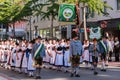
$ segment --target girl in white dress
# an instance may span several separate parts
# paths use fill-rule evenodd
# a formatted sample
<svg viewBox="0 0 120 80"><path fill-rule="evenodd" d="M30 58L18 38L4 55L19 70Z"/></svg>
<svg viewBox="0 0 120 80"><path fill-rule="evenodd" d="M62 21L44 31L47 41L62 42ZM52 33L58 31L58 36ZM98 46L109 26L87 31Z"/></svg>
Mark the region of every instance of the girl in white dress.
<svg viewBox="0 0 120 80"><path fill-rule="evenodd" d="M21 43L20 42L16 49L16 72L17 70L20 74L21 72L21 61L22 57L23 53L22 55Z"/></svg>
<svg viewBox="0 0 120 80"><path fill-rule="evenodd" d="M70 59L70 55L69 48L70 44L69 39L66 43L65 48L64 61L64 65L66 68L65 67L65 72L68 72L68 67L72 66L71 65Z"/></svg>
<svg viewBox="0 0 120 80"><path fill-rule="evenodd" d="M55 64L57 67L59 72L60 70L61 72L61 68L63 65L63 47L61 45L61 41L59 41L59 42L56 46L56 57Z"/></svg>
<svg viewBox="0 0 120 80"><path fill-rule="evenodd" d="M48 41L46 41L48 40L44 41L45 51L46 51L45 55L46 55L43 59L44 62L43 67L45 68L49 68L50 64L49 66L50 58L50 54L49 56L50 52L50 46Z"/></svg>
<svg viewBox="0 0 120 80"><path fill-rule="evenodd" d="M11 57L10 61L11 69L14 70L15 69L16 59L16 49L14 45L13 48L11 50Z"/></svg>
<svg viewBox="0 0 120 80"><path fill-rule="evenodd" d="M22 48L22 72L26 73L27 75L27 62L26 51L26 47L24 45Z"/></svg>
<svg viewBox="0 0 120 80"><path fill-rule="evenodd" d="M51 67L50 68L54 69L55 62L56 56L56 40L55 42L54 40L52 45L50 41L50 46L49 50L50 48L49 52L50 50L49 56L50 54L50 63Z"/></svg>
<svg viewBox="0 0 120 80"><path fill-rule="evenodd" d="M29 43L28 47L28 51L27 51L29 56L28 59L28 68L27 66L29 76L32 77L30 76L34 76L33 73L35 70L34 66L33 68L33 64L32 53L31 52L33 44L31 43Z"/></svg>
<svg viewBox="0 0 120 80"><path fill-rule="evenodd" d="M89 58L89 54L90 56L89 51L89 41L87 40L84 41L83 50L84 48L83 56L83 60L85 63L85 67L88 68Z"/></svg>

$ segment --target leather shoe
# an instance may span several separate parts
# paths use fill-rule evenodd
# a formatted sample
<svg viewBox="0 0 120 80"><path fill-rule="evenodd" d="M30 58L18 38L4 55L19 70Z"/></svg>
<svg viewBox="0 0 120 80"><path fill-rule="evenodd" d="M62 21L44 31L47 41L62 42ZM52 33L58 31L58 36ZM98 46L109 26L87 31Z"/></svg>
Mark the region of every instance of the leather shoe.
<svg viewBox="0 0 120 80"><path fill-rule="evenodd" d="M74 77L74 74L71 74L70 77Z"/></svg>
<svg viewBox="0 0 120 80"><path fill-rule="evenodd" d="M75 74L75 77L79 77L81 76L77 74L76 76Z"/></svg>
<svg viewBox="0 0 120 80"><path fill-rule="evenodd" d="M41 79L41 77L40 76L36 76L35 79Z"/></svg>
<svg viewBox="0 0 120 80"><path fill-rule="evenodd" d="M97 75L98 73L99 72L94 72L94 75Z"/></svg>

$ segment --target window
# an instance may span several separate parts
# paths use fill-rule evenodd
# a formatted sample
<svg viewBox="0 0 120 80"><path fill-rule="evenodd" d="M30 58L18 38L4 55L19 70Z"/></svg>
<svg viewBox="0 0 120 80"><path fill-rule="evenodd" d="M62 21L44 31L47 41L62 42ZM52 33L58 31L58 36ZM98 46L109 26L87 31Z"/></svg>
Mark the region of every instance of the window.
<svg viewBox="0 0 120 80"><path fill-rule="evenodd" d="M120 0L117 0L117 10L120 10Z"/></svg>

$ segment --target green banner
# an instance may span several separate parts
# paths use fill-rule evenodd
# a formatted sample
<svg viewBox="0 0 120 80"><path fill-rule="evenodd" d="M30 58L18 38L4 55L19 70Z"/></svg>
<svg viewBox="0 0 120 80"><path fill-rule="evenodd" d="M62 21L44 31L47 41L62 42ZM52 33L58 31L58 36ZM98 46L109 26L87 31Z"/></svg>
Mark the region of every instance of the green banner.
<svg viewBox="0 0 120 80"><path fill-rule="evenodd" d="M75 5L71 4L60 4L59 10L59 14L58 17L60 22L75 22L76 16L76 14Z"/></svg>

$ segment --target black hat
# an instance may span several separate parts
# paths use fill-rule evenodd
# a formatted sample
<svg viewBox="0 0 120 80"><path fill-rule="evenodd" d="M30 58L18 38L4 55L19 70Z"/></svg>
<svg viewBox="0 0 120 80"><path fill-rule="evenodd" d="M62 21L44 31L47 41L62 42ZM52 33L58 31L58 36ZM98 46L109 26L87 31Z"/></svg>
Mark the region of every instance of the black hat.
<svg viewBox="0 0 120 80"><path fill-rule="evenodd" d="M39 35L36 39L36 40L39 39L41 40L42 39Z"/></svg>
<svg viewBox="0 0 120 80"><path fill-rule="evenodd" d="M74 38L78 36L76 32L74 30L72 33L72 38Z"/></svg>

